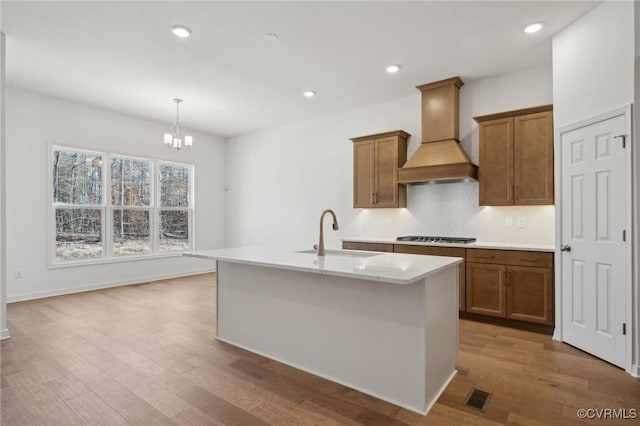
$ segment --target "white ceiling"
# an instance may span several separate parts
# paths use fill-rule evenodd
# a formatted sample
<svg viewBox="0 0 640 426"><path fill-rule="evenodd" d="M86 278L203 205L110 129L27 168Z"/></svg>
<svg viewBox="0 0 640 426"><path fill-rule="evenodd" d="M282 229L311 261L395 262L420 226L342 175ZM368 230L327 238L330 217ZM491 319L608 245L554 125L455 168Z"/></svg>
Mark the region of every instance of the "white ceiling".
<svg viewBox="0 0 640 426"><path fill-rule="evenodd" d="M415 2L204 2L109 2L1 1L1 27L7 38L7 85L171 124L175 113L173 97L182 97L181 118L183 126L222 136L236 135L289 122L294 122L415 94L417 85L457 75L467 82L495 75L551 63L551 36L596 6L598 2L567 1ZM194 31L189 39L177 39L169 30L175 24L184 24ZM547 24L539 34L525 35L522 28L536 20ZM390 64L402 64L401 72L389 76L383 68ZM270 44L262 38L265 33L278 33L280 41ZM310 100L301 96L302 90L313 89L318 95Z"/></svg>

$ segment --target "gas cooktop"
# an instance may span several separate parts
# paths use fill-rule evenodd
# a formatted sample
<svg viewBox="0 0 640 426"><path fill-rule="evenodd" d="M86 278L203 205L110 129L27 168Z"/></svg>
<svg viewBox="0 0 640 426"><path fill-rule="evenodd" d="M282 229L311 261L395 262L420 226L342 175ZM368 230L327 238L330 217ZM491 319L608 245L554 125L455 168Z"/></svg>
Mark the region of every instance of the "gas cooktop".
<svg viewBox="0 0 640 426"><path fill-rule="evenodd" d="M433 243L447 243L466 244L471 243L476 241L476 238L458 237L452 237L430 236L400 236L402 237L397 237L396 241L420 242Z"/></svg>

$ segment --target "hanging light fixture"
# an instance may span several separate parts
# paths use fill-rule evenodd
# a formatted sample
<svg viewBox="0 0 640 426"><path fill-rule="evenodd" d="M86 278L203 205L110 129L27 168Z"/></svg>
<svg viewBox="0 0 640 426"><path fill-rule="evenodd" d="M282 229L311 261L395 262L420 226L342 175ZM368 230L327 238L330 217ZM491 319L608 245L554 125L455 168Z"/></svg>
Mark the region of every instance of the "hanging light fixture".
<svg viewBox="0 0 640 426"><path fill-rule="evenodd" d="M172 148L178 151L185 149L189 149L193 144L193 140L192 136L184 136L184 141L180 135L179 120L179 105L182 101L182 99L177 98L173 100L176 104L176 119L171 128L171 133L164 133L164 142L167 147Z"/></svg>

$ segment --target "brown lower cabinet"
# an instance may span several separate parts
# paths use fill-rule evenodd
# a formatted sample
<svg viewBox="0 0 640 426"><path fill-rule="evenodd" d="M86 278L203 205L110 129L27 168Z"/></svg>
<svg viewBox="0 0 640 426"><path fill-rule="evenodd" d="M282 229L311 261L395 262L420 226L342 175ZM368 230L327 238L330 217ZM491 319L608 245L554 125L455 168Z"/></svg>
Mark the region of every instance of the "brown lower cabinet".
<svg viewBox="0 0 640 426"><path fill-rule="evenodd" d="M526 267L514 266L507 266L507 291L506 295L507 303L507 307L506 318L552 325L554 323L553 308L553 301L552 268L546 268Z"/></svg>
<svg viewBox="0 0 640 426"><path fill-rule="evenodd" d="M471 263L466 263L466 270L467 279L466 304L467 312L500 317L506 317L506 266L502 265Z"/></svg>
<svg viewBox="0 0 640 426"><path fill-rule="evenodd" d="M466 261L459 266L459 289L460 293L459 308L462 316L465 311L471 319L498 318L517 321L500 320L501 323L516 324L530 323L532 329L549 332L554 322L553 253L512 250L470 248L380 243L367 243L343 241L343 249L378 251L441 256L461 257ZM542 324L534 327L533 324Z"/></svg>
<svg viewBox="0 0 640 426"><path fill-rule="evenodd" d="M467 249L466 312L550 325L554 325L553 308L553 255L549 253L499 250L473 249ZM537 264L542 266L527 266L531 264Z"/></svg>

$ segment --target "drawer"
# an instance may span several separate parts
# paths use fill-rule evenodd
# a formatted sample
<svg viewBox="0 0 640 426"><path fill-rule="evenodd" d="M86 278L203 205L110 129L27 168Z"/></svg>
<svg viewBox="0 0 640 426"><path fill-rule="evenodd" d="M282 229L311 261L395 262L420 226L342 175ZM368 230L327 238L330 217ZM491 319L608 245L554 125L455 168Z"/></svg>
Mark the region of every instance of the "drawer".
<svg viewBox="0 0 640 426"><path fill-rule="evenodd" d="M498 264L521 266L532 266L549 268L553 267L553 253L541 252L510 250L484 249L466 249L466 258L468 262Z"/></svg>
<svg viewBox="0 0 640 426"><path fill-rule="evenodd" d="M342 246L343 249L356 250L372 251L389 252L393 252L393 244L379 243L369 243L359 242L343 241Z"/></svg>
<svg viewBox="0 0 640 426"><path fill-rule="evenodd" d="M426 255L445 256L458 257L465 258L465 249L457 247L448 247L426 246L409 245L399 244L394 244L394 252L399 253L417 254Z"/></svg>

